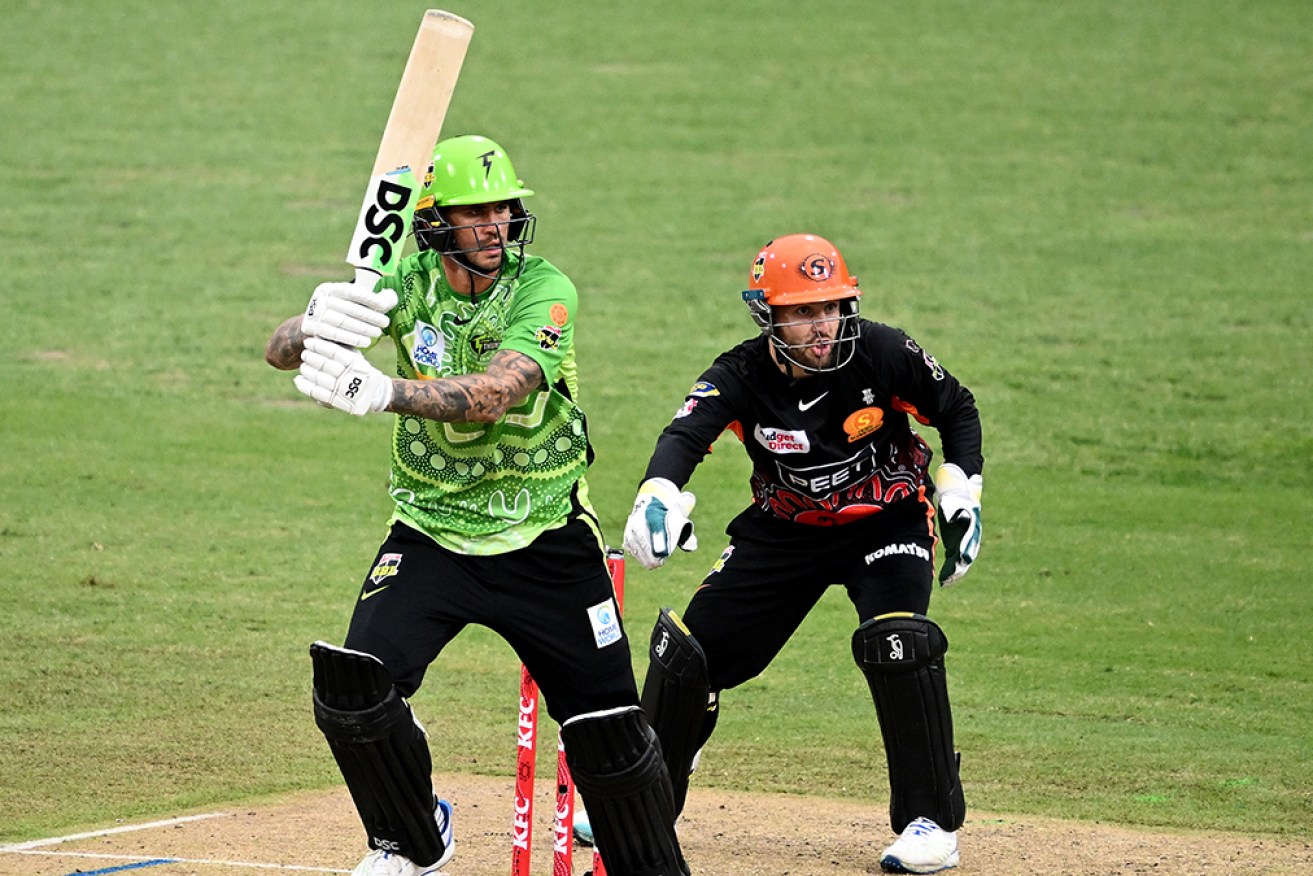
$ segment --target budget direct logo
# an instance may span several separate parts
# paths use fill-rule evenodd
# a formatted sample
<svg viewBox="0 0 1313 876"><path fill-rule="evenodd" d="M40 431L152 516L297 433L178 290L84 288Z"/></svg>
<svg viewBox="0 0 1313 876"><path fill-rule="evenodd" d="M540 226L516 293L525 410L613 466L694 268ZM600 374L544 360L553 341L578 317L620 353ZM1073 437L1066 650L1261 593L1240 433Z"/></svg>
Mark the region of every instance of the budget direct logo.
<svg viewBox="0 0 1313 876"><path fill-rule="evenodd" d="M810 451L810 444L806 431L796 430L786 430L758 425L754 429L754 436L759 443L772 453L785 454L806 453Z"/></svg>

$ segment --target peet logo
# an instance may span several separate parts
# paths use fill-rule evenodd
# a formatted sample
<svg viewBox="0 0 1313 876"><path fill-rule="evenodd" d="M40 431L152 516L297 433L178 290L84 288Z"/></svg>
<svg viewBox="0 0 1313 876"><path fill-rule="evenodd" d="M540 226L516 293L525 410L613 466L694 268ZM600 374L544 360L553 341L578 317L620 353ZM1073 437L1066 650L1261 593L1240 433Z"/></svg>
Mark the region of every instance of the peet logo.
<svg viewBox="0 0 1313 876"><path fill-rule="evenodd" d="M757 425L754 429L754 436L760 444L772 453L783 454L806 453L810 451L810 444L809 439L805 431L799 430L795 431Z"/></svg>
<svg viewBox="0 0 1313 876"><path fill-rule="evenodd" d="M877 407L869 407L855 411L846 418L843 424L843 428L848 437L849 443L854 442L878 430L883 424L883 410Z"/></svg>

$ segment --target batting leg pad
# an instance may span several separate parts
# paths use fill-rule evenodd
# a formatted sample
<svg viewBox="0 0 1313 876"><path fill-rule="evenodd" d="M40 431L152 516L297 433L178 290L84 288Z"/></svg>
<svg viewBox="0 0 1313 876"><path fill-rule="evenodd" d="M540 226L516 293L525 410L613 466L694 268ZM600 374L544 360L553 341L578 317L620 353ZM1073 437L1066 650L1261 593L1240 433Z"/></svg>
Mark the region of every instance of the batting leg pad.
<svg viewBox="0 0 1313 876"><path fill-rule="evenodd" d="M954 750L953 730L943 658L949 645L941 628L925 616L909 613L884 614L862 624L853 635L853 651L856 662L865 675L874 700L886 754L890 783L890 819L894 833L900 833L917 817L932 818L943 830L956 831L965 819L965 801L959 777L959 759Z"/></svg>
<svg viewBox="0 0 1313 876"><path fill-rule="evenodd" d="M397 852L424 866L437 862L445 850L434 816L435 796L432 787L432 764L425 733L414 717L407 702L397 693L387 668L372 655L317 642L309 648L313 666L313 703L316 722L332 750L368 835L370 848Z"/></svg>
<svg viewBox="0 0 1313 876"><path fill-rule="evenodd" d="M609 876L688 876L689 870L683 859L674 827L676 815L670 781L655 734L639 706L585 714L567 720L560 728L569 766L589 814L596 844Z"/></svg>
<svg viewBox="0 0 1313 876"><path fill-rule="evenodd" d="M683 810L694 758L710 734L710 725L714 726L714 700L710 700L707 664L704 652L680 618L668 608L662 608L651 637L649 666L642 691L642 706L658 738L665 763L671 778L676 815Z"/></svg>

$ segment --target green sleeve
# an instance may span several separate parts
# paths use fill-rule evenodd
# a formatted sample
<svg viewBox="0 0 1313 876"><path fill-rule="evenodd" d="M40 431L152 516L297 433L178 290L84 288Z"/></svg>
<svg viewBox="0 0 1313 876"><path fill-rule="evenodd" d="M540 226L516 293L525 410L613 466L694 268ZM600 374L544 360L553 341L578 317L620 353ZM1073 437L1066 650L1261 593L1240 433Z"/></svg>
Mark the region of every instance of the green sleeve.
<svg viewBox="0 0 1313 876"><path fill-rule="evenodd" d="M554 268L527 272L522 279L509 315L509 324L500 348L514 350L530 357L539 365L549 386L557 381L563 364L570 358L578 299L576 289L568 277ZM545 262L538 262L542 267L548 268Z"/></svg>

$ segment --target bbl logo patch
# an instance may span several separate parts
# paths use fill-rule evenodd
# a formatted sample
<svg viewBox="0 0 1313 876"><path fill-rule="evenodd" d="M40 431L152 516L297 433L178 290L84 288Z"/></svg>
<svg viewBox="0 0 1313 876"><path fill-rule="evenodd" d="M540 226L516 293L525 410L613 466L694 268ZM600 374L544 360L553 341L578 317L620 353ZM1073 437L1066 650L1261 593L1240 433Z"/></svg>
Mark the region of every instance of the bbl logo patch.
<svg viewBox="0 0 1313 876"><path fill-rule="evenodd" d="M554 325L544 325L537 332L536 339L539 346L544 350L553 350L558 347L562 334L561 328Z"/></svg>
<svg viewBox="0 0 1313 876"><path fill-rule="evenodd" d="M397 575L403 555L399 553L388 553L381 556L369 576L370 583L377 585L385 579Z"/></svg>
<svg viewBox="0 0 1313 876"><path fill-rule="evenodd" d="M755 260L752 269L752 278L754 282L759 282L764 274L765 268L766 256L765 251L761 251Z"/></svg>

